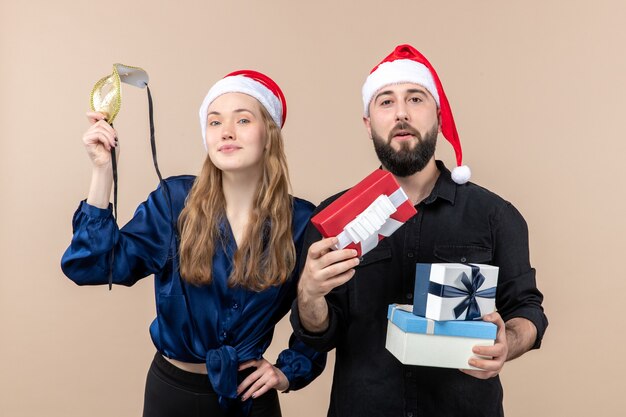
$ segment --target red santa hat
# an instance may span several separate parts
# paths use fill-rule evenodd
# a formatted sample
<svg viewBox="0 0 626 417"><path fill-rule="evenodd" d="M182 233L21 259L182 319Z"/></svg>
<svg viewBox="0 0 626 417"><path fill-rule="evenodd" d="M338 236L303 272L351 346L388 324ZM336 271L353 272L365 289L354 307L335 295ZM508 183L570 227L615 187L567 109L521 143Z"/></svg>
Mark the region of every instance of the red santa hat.
<svg viewBox="0 0 626 417"><path fill-rule="evenodd" d="M205 147L206 149L206 131L208 108L213 101L218 97L224 94L233 92L247 94L258 100L261 104L268 112L273 120L279 128L282 128L285 122L287 113L286 101L283 93L279 86L269 77L259 72L250 70L240 70L228 74L213 85L207 94L200 108L199 113L202 135Z"/></svg>
<svg viewBox="0 0 626 417"><path fill-rule="evenodd" d="M418 51L410 45L406 44L397 46L394 51L380 62L377 66L372 69L363 86L362 93L364 108L364 115L369 118L369 105L376 92L385 86L393 84L412 83L421 85L432 95L440 110L441 120L441 132L453 147L456 155L457 166L452 170L452 179L459 184L466 183L472 174L468 166L462 165L462 149L450 106L437 73L428 60Z"/></svg>

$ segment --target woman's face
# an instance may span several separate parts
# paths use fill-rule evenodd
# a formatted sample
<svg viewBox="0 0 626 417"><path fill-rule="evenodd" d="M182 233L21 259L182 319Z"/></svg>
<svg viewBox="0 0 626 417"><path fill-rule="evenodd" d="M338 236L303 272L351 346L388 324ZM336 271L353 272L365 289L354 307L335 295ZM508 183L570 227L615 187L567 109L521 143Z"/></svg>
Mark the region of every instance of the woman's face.
<svg viewBox="0 0 626 417"><path fill-rule="evenodd" d="M264 152L267 144L265 125L261 112L260 104L254 97L241 93L227 93L216 98L208 108L206 135L208 154L215 166L225 172L261 172Z"/></svg>

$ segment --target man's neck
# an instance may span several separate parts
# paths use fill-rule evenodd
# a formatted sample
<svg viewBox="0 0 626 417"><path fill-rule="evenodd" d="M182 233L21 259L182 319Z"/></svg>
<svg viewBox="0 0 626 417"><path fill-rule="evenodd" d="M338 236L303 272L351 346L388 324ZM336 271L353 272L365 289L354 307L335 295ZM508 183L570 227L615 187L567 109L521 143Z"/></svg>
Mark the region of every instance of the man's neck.
<svg viewBox="0 0 626 417"><path fill-rule="evenodd" d="M430 195L440 174L440 172L436 165L434 156L422 170L410 176L404 177L400 177L394 176L413 204L416 205L422 201Z"/></svg>

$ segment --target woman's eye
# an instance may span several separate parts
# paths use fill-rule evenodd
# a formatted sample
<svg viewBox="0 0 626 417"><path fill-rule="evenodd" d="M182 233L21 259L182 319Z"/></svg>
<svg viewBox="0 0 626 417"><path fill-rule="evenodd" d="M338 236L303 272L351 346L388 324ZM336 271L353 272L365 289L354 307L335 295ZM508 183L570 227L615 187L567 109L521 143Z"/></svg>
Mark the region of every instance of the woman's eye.
<svg viewBox="0 0 626 417"><path fill-rule="evenodd" d="M210 122L209 121L209 126L217 126L221 123L220 122L215 120Z"/></svg>
<svg viewBox="0 0 626 417"><path fill-rule="evenodd" d="M246 124L251 122L249 121L251 120L247 119L243 118L245 119L241 119L237 122L239 123L242 124Z"/></svg>

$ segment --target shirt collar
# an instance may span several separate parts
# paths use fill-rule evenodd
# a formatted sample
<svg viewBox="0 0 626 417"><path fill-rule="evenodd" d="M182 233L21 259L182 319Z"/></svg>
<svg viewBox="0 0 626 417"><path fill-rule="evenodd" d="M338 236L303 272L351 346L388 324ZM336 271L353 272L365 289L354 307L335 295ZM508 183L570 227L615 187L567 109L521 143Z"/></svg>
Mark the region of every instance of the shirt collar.
<svg viewBox="0 0 626 417"><path fill-rule="evenodd" d="M424 201L425 204L429 204L433 202L438 198L446 200L452 204L454 204L455 200L457 184L452 180L450 171L447 169L442 161L436 160L437 169L441 172L431 193Z"/></svg>

